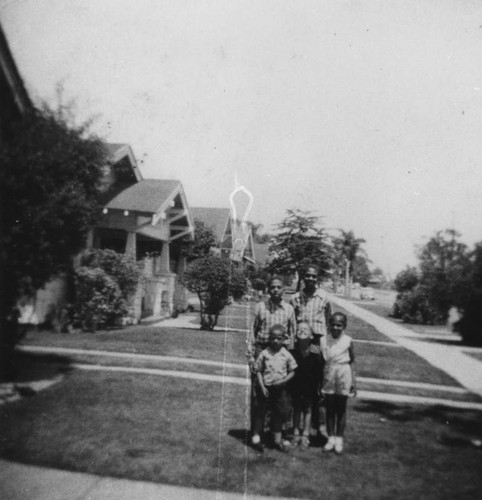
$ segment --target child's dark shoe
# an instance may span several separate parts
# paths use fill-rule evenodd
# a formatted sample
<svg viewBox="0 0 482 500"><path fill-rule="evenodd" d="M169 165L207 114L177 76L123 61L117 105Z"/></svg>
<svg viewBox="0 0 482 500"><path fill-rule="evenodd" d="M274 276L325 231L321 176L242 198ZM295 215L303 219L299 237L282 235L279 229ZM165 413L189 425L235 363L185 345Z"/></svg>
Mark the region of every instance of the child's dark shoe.
<svg viewBox="0 0 482 500"><path fill-rule="evenodd" d="M292 447L296 447L296 446L300 445L301 441L301 436L299 435L294 435L292 441L291 440L291 445Z"/></svg>
<svg viewBox="0 0 482 500"><path fill-rule="evenodd" d="M290 450L290 446L288 442L286 441L281 441L279 442L275 442L274 445L275 449L276 449L284 453L288 453Z"/></svg>
<svg viewBox="0 0 482 500"><path fill-rule="evenodd" d="M304 436L304 434L301 438L300 447L301 449L305 449L309 448L310 444L310 439L308 436Z"/></svg>
<svg viewBox="0 0 482 500"><path fill-rule="evenodd" d="M264 451L264 447L263 443L259 442L257 443L252 443L251 445L253 449L261 453L265 452Z"/></svg>

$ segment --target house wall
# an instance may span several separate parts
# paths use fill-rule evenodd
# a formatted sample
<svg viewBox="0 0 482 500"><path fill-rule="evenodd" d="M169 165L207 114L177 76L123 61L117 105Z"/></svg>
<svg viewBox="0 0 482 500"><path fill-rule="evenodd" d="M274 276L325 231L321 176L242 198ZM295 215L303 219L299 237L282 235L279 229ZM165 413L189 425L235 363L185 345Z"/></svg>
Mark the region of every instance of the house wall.
<svg viewBox="0 0 482 500"><path fill-rule="evenodd" d="M42 289L38 290L34 298L21 300L19 304L20 317L19 322L25 324L39 325L46 322L50 314L57 312L66 304L67 284L65 278L59 277L47 283Z"/></svg>

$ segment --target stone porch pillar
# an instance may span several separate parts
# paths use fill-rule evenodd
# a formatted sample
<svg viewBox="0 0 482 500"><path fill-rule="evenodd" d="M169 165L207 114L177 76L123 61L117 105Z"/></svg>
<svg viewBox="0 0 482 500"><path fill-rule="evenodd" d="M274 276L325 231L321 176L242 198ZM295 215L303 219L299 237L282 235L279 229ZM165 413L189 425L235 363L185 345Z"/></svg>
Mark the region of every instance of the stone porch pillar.
<svg viewBox="0 0 482 500"><path fill-rule="evenodd" d="M86 249L90 249L93 248L94 244L94 231L93 229L89 229L87 234L86 241Z"/></svg>
<svg viewBox="0 0 482 500"><path fill-rule="evenodd" d="M127 232L127 236L125 252L126 255L133 258L135 262L136 258L136 233L134 232Z"/></svg>
<svg viewBox="0 0 482 500"><path fill-rule="evenodd" d="M160 274L164 275L165 274L171 274L170 265L170 255L169 246L170 246L168 242L163 242L162 247L162 249L160 257Z"/></svg>

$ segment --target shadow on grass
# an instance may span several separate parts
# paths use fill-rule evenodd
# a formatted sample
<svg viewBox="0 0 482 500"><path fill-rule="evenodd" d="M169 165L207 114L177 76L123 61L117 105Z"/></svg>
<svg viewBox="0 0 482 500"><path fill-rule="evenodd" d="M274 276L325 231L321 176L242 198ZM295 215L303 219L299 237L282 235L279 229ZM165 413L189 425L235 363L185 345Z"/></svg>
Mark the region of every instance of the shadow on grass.
<svg viewBox="0 0 482 500"><path fill-rule="evenodd" d="M365 401L359 403L353 411L363 413L379 414L383 418L389 421L406 422L413 422L425 420L431 420L443 425L445 427L438 434L438 441L442 444L449 447L467 446L482 449L482 421L480 418L480 412L468 410L452 410L442 406L432 406L428 407L403 405L386 402Z"/></svg>
<svg viewBox="0 0 482 500"><path fill-rule="evenodd" d="M251 441L249 438L249 431L245 429L230 429L227 434L237 440L251 449L255 450L251 443ZM310 448L321 448L327 443L327 439L319 435L320 436L312 437L310 439ZM271 432L264 432L262 437L262 441L267 449L273 449L275 448ZM290 441L293 437L293 429L289 428L283 436Z"/></svg>
<svg viewBox="0 0 482 500"><path fill-rule="evenodd" d="M74 369L70 366L73 361L67 357L53 354L43 353L31 353L15 351L13 362L14 372L12 381L25 383L48 379L56 376L60 373L66 374Z"/></svg>

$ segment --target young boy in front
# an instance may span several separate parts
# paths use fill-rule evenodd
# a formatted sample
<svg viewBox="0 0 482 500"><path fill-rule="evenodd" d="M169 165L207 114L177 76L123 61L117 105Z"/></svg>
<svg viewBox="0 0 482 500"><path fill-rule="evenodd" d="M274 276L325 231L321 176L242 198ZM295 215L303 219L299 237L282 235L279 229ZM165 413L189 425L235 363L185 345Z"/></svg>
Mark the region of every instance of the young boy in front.
<svg viewBox="0 0 482 500"><path fill-rule="evenodd" d="M252 443L253 447L259 451L263 451L263 445L261 441L261 436L264 426L266 412L269 407L271 414L271 429L273 433L275 448L283 452L289 451L289 444L282 441L282 426L289 418L291 407L287 384L293 378L297 364L293 357L283 345L286 340L286 329L278 324L271 327L269 333L269 346L261 352L256 361L257 382L260 389L257 393L257 410L254 420Z"/></svg>

